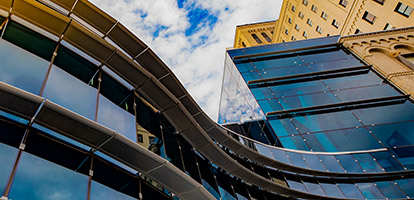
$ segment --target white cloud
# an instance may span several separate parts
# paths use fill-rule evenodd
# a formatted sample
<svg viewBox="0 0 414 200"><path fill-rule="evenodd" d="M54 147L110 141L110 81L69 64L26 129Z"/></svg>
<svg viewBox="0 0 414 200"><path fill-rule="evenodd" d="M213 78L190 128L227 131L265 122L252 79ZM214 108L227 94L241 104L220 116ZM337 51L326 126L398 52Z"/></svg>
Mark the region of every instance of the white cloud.
<svg viewBox="0 0 414 200"><path fill-rule="evenodd" d="M232 1L228 0L188 0L184 2L184 8L179 8L176 0L127 0L114 2L110 0L92 0L93 3L111 15L125 25L156 52L159 56L174 72L193 97L210 117L217 120L224 62L225 48L233 45L235 29L237 25L271 20L275 20L278 16L282 2L282 0L245 0ZM189 9L207 10L210 15L217 17L217 22L210 26L206 23L200 24L191 35L186 36L185 31L191 27L190 20L188 16ZM157 36L153 34L162 27Z"/></svg>

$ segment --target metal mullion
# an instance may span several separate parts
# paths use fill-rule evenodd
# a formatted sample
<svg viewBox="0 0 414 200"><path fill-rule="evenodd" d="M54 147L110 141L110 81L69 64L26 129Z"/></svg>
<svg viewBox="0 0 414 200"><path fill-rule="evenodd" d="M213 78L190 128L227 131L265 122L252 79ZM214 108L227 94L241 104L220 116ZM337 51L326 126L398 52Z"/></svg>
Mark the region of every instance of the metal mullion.
<svg viewBox="0 0 414 200"><path fill-rule="evenodd" d="M99 106L100 94L101 86L102 78L101 80L102 73L102 69L103 68L99 67L98 72L98 81L97 96L96 100L95 115L94 121L97 122L98 116Z"/></svg>
<svg viewBox="0 0 414 200"><path fill-rule="evenodd" d="M91 190L92 179L93 173L93 163L94 159L93 152L91 152L91 157L90 155L91 161L89 170L88 183L87 196L87 200L90 200Z"/></svg>

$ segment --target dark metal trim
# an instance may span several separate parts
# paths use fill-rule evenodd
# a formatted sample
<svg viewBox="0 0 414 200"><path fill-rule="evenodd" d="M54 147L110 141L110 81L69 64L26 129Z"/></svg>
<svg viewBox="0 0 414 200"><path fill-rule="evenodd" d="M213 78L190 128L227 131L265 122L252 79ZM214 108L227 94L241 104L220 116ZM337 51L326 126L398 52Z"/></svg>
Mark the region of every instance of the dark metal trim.
<svg viewBox="0 0 414 200"><path fill-rule="evenodd" d="M279 111L275 111L266 113L266 116L282 115L292 113L305 112L315 110L326 109L338 107L348 107L361 105L375 103L381 103L386 101L399 100L406 100L408 99L410 95L404 95L400 96L396 96L386 97L371 99L355 101L341 103L329 104L324 105L307 107L301 108L292 109Z"/></svg>
<svg viewBox="0 0 414 200"><path fill-rule="evenodd" d="M341 45L340 43L331 43L333 44L328 44L315 46L298 48L284 50L276 51L261 53L246 55L237 56L233 57L234 62L235 61L238 60L251 58L258 57L275 55L287 53L291 53L295 52L296 53L301 51L314 50L318 50L321 48L333 47L337 47Z"/></svg>

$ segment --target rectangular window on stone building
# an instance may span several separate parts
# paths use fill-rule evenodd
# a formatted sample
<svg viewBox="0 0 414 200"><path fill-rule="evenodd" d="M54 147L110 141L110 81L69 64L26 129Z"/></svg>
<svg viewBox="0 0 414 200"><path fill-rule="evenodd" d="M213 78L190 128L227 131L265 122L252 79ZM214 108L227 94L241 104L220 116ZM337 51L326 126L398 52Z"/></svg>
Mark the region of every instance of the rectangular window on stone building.
<svg viewBox="0 0 414 200"><path fill-rule="evenodd" d="M343 6L344 7L346 7L348 3L348 0L340 0L339 4Z"/></svg>
<svg viewBox="0 0 414 200"><path fill-rule="evenodd" d="M308 38L308 34L305 30L302 35L304 36L302 37Z"/></svg>
<svg viewBox="0 0 414 200"><path fill-rule="evenodd" d="M327 20L328 17L327 13L323 12L322 11L321 18L322 18L326 20Z"/></svg>
<svg viewBox="0 0 414 200"><path fill-rule="evenodd" d="M304 14L301 12L299 12L298 17L302 19L304 18Z"/></svg>
<svg viewBox="0 0 414 200"><path fill-rule="evenodd" d="M312 20L308 18L307 23L308 25L312 26Z"/></svg>
<svg viewBox="0 0 414 200"><path fill-rule="evenodd" d="M143 135L141 134L137 134L137 136L138 142L143 143Z"/></svg>
<svg viewBox="0 0 414 200"><path fill-rule="evenodd" d="M299 31L300 29L300 28L296 23L295 28L295 30Z"/></svg>
<svg viewBox="0 0 414 200"><path fill-rule="evenodd" d="M385 0L373 0L376 2L382 5L384 4Z"/></svg>
<svg viewBox="0 0 414 200"><path fill-rule="evenodd" d="M384 28L383 30L390 30L395 29L395 27L391 25L388 23L387 23Z"/></svg>
<svg viewBox="0 0 414 200"><path fill-rule="evenodd" d="M314 5L313 4L311 10L316 13L317 11L317 7Z"/></svg>
<svg viewBox="0 0 414 200"><path fill-rule="evenodd" d="M322 28L319 26L317 26L316 31L321 34L322 32Z"/></svg>
<svg viewBox="0 0 414 200"><path fill-rule="evenodd" d="M307 6L308 4L308 0L303 0L302 3L303 5Z"/></svg>
<svg viewBox="0 0 414 200"><path fill-rule="evenodd" d="M293 12L295 12L296 8L295 10L295 6L292 5L291 10Z"/></svg>
<svg viewBox="0 0 414 200"><path fill-rule="evenodd" d="M409 17L413 10L413 8L404 4L400 2L397 5L396 9L395 7L395 12L397 12L407 17Z"/></svg>
<svg viewBox="0 0 414 200"><path fill-rule="evenodd" d="M293 35L291 38L292 41L296 40L296 39Z"/></svg>
<svg viewBox="0 0 414 200"><path fill-rule="evenodd" d="M373 24L376 18L377 17L367 11L366 10L362 18L363 19L368 22L368 23Z"/></svg>
<svg viewBox="0 0 414 200"><path fill-rule="evenodd" d="M339 24L339 22L335 19L333 19L332 24L334 27L338 28Z"/></svg>

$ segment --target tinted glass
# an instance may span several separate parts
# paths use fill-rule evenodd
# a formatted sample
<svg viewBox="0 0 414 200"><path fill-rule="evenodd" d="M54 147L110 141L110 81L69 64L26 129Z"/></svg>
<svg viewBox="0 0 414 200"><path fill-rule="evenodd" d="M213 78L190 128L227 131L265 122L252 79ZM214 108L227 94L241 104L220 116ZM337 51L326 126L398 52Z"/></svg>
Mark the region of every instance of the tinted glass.
<svg viewBox="0 0 414 200"><path fill-rule="evenodd" d="M2 143L0 143L0 159L2 162L2 166L0 169L0 191L4 191L4 187L5 188L12 169L14 163L17 155L18 150L15 148L9 146Z"/></svg>
<svg viewBox="0 0 414 200"><path fill-rule="evenodd" d="M91 194L90 199L93 200L112 199L126 200L135 199L135 198L129 196L114 190L105 186L94 181L92 181L91 188Z"/></svg>

